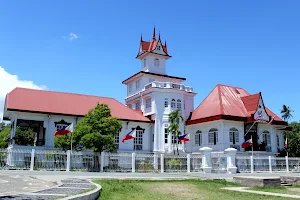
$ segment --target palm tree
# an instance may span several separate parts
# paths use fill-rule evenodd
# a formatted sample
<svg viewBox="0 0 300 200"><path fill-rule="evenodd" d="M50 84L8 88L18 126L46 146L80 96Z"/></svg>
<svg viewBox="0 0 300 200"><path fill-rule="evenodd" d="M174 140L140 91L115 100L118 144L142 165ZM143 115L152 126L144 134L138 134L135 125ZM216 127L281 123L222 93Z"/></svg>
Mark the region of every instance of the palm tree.
<svg viewBox="0 0 300 200"><path fill-rule="evenodd" d="M294 112L294 111L289 108L289 107L284 104L282 107L282 108L281 112L283 120L287 122L289 119L293 117L291 113Z"/></svg>
<svg viewBox="0 0 300 200"><path fill-rule="evenodd" d="M179 109L178 109L174 111L172 111L169 115L169 120L170 124L168 130L169 134L170 133L176 137L176 141L177 153L179 156L178 145L178 137L181 133L179 124L185 120L181 114ZM174 153L175 155L175 150Z"/></svg>

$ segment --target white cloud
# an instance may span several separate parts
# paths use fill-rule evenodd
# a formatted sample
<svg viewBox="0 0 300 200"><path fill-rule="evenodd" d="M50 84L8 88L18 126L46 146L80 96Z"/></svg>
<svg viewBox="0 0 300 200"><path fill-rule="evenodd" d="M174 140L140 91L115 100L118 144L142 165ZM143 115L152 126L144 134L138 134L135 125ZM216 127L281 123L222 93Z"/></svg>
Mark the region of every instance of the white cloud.
<svg viewBox="0 0 300 200"><path fill-rule="evenodd" d="M16 87L30 88L35 89L47 89L47 87L43 85L37 85L32 81L22 80L21 81L17 75L15 75L8 73L5 69L0 66L0 123L2 120L4 108L4 104L6 95L8 93Z"/></svg>
<svg viewBox="0 0 300 200"><path fill-rule="evenodd" d="M79 36L78 35L74 33L71 33L67 36L62 37L65 39L71 40L71 41L79 38Z"/></svg>

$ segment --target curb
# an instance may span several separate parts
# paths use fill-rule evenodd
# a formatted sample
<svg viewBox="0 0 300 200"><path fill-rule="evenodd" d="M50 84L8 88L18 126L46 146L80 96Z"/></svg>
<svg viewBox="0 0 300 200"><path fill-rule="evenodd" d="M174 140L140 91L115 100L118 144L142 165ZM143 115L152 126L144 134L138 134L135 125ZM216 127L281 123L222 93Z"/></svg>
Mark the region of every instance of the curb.
<svg viewBox="0 0 300 200"><path fill-rule="evenodd" d="M95 185L97 187L91 191L85 193L79 194L76 195L63 198L58 199L61 200L95 200L99 197L100 197L102 189L102 187L100 185L93 182L89 181L90 183Z"/></svg>

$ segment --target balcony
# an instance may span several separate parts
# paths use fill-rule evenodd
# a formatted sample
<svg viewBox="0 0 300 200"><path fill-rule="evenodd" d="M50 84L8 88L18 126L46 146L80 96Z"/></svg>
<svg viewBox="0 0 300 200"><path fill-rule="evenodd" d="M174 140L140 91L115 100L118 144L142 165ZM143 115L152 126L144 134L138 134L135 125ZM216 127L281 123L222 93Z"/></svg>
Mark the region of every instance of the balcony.
<svg viewBox="0 0 300 200"><path fill-rule="evenodd" d="M147 90L151 88L157 88L172 89L181 90L187 92L193 92L193 88L188 86L185 86L181 84L179 84L168 82L161 82L155 81L153 82L152 82L146 85L143 89L143 90Z"/></svg>

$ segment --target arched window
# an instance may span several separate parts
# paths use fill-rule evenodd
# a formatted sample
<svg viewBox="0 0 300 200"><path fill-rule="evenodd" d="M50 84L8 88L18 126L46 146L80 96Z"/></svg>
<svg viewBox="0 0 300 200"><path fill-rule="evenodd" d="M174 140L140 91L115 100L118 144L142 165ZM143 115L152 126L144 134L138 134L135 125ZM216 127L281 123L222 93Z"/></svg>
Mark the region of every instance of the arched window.
<svg viewBox="0 0 300 200"><path fill-rule="evenodd" d="M268 146L271 145L271 139L269 131L265 130L265 132L264 130L262 134L263 138L263 142Z"/></svg>
<svg viewBox="0 0 300 200"><path fill-rule="evenodd" d="M208 143L214 145L216 145L218 142L218 129L214 128L212 128L209 130L208 137Z"/></svg>
<svg viewBox="0 0 300 200"><path fill-rule="evenodd" d="M201 146L202 144L202 134L200 130L198 130L197 132L196 130L195 139L195 145Z"/></svg>
<svg viewBox="0 0 300 200"><path fill-rule="evenodd" d="M171 108L176 108L176 103L175 99L172 99L171 102Z"/></svg>
<svg viewBox="0 0 300 200"><path fill-rule="evenodd" d="M230 144L239 144L239 133L237 129L235 128L231 128L229 131L229 140Z"/></svg>
<svg viewBox="0 0 300 200"><path fill-rule="evenodd" d="M159 65L159 60L160 59L156 58L154 60L154 66L158 67Z"/></svg>
<svg viewBox="0 0 300 200"><path fill-rule="evenodd" d="M177 109L181 109L181 100L179 98L177 101Z"/></svg>
<svg viewBox="0 0 300 200"><path fill-rule="evenodd" d="M168 106L168 98L165 98L164 103L164 107L167 108Z"/></svg>

